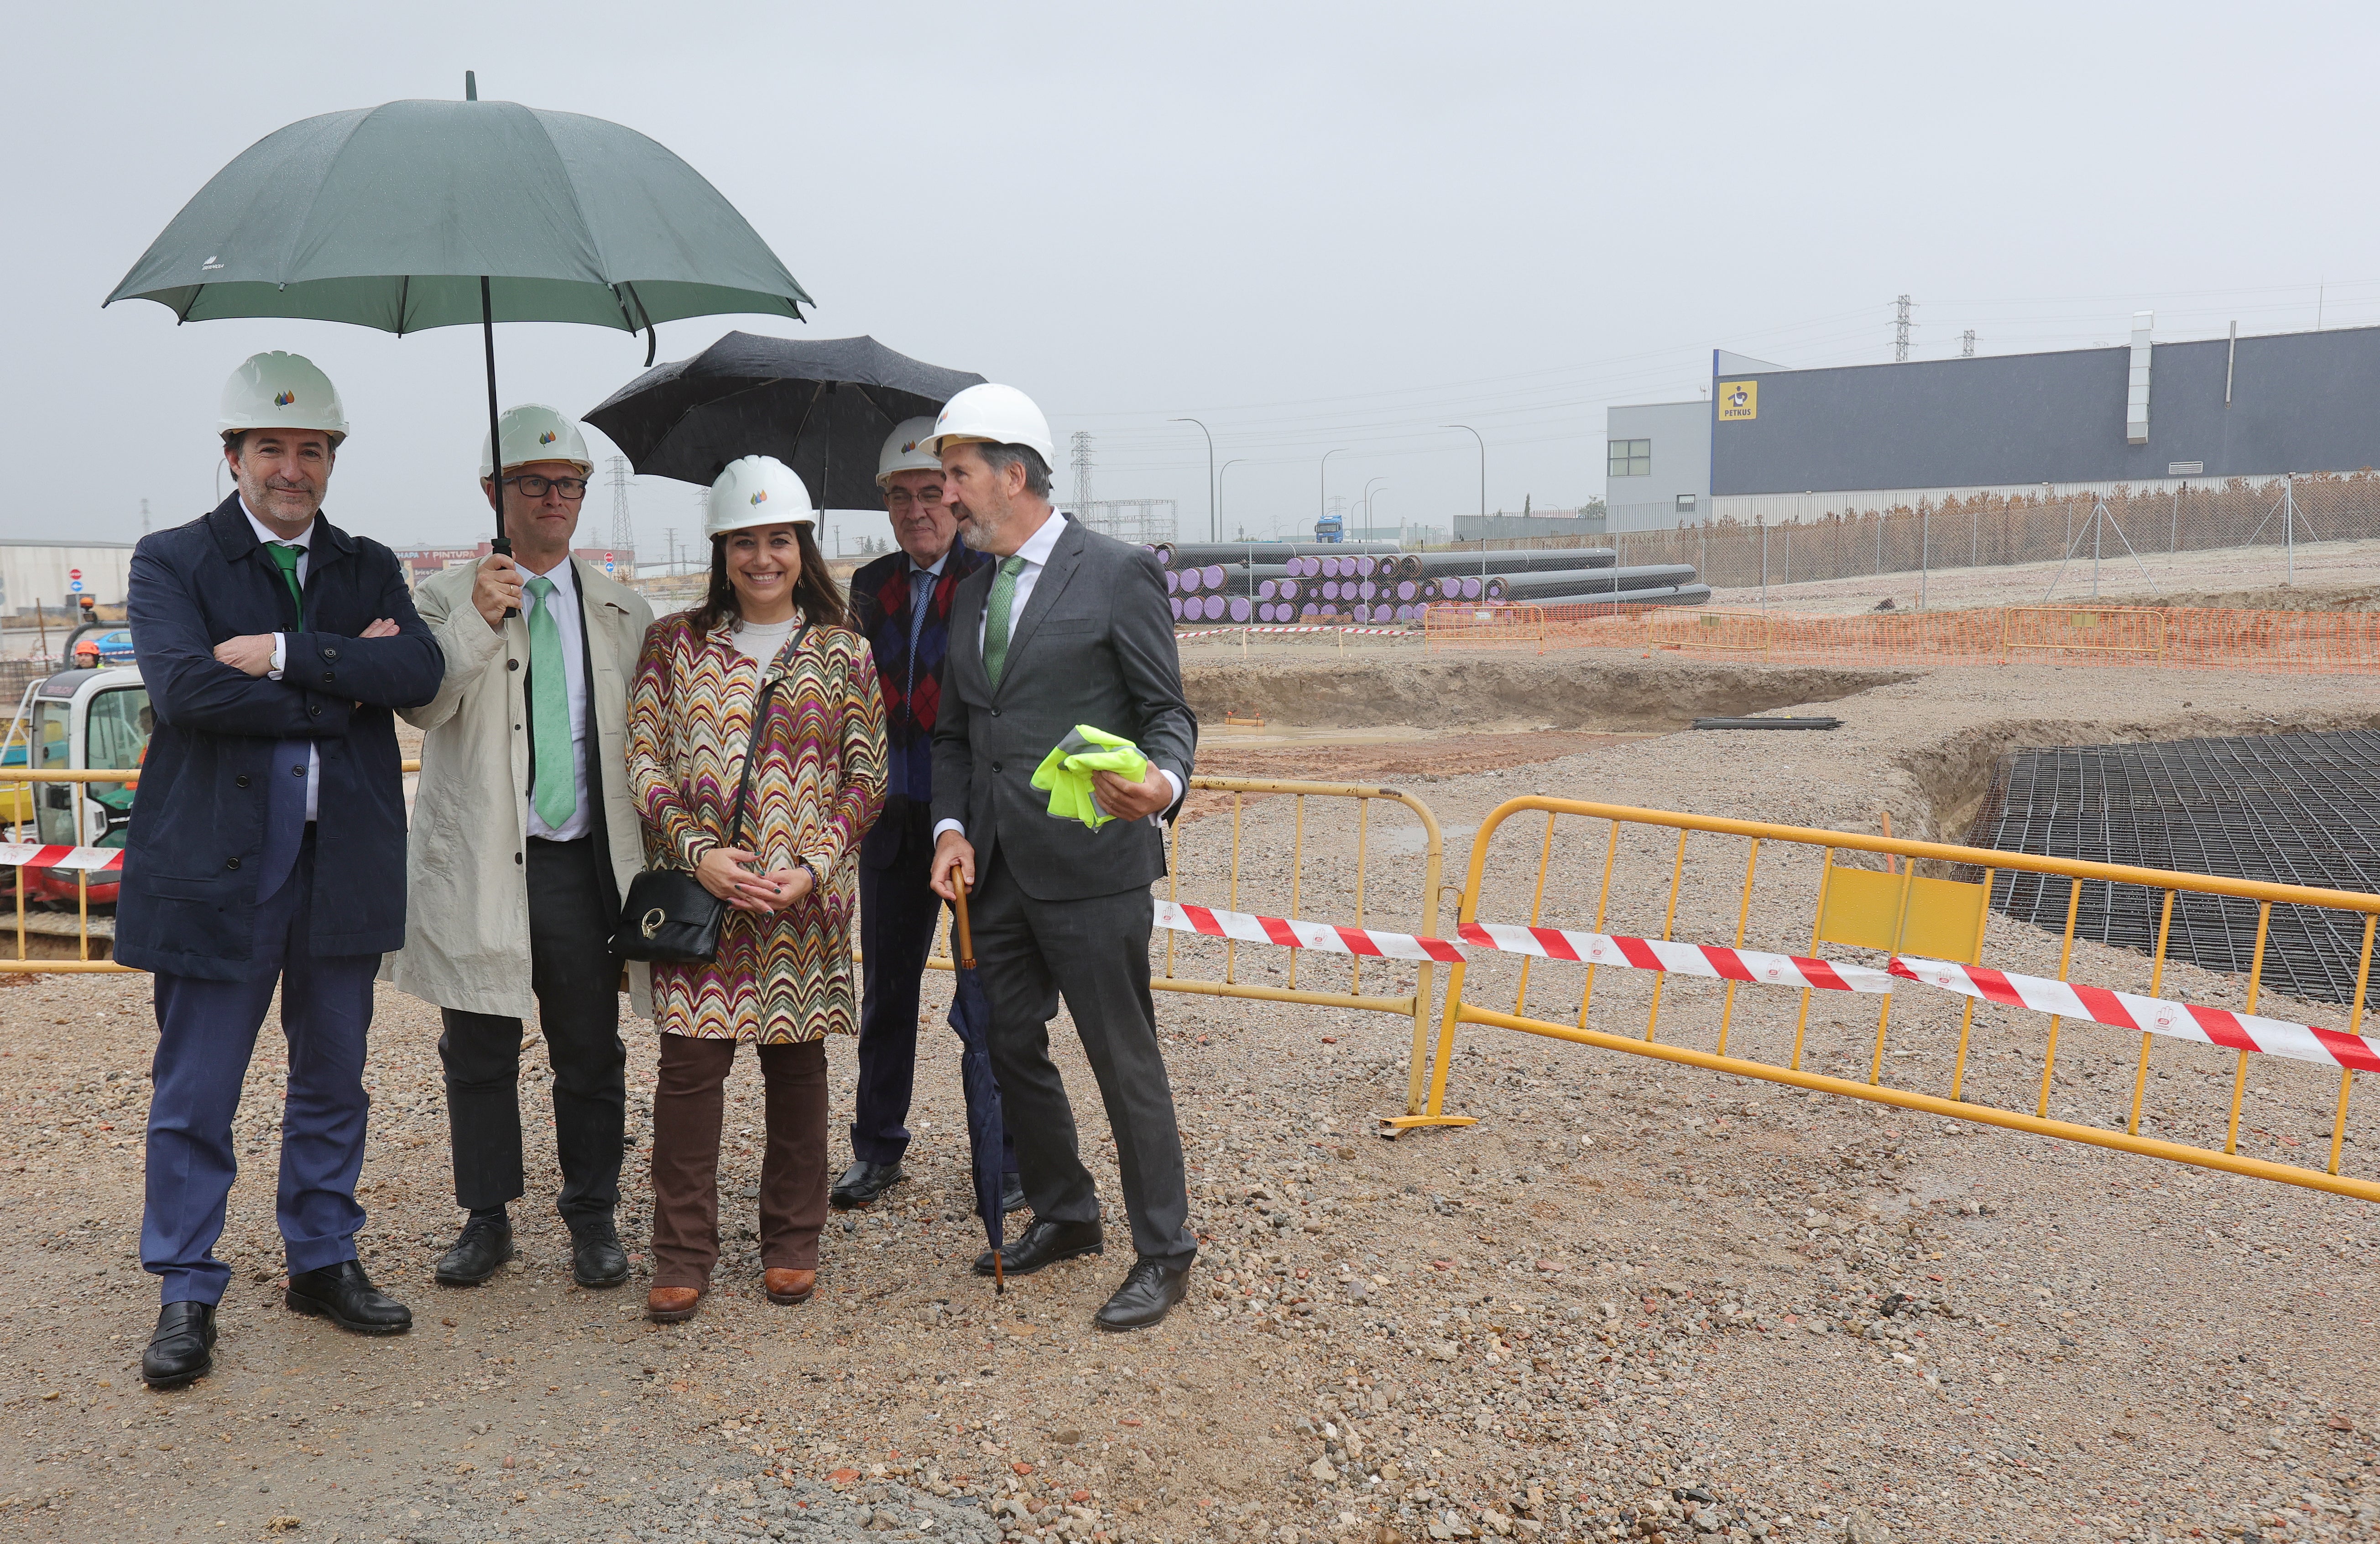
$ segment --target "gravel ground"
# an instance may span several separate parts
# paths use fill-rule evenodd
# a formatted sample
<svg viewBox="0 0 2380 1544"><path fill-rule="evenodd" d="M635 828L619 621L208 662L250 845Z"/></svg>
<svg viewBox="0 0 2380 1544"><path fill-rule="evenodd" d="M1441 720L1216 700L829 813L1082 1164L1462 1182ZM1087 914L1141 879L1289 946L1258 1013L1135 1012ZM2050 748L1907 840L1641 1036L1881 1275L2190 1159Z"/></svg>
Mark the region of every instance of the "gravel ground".
<svg viewBox="0 0 2380 1544"><path fill-rule="evenodd" d="M258 1058L240 1137L257 1161L234 1194L224 1248L237 1269L215 1375L184 1392L150 1394L133 1371L155 1304L136 1258L148 994L138 978L48 978L0 991L7 1374L0 1384L0 1536L46 1539L278 1536L347 1540L1105 1538L1111 1540L1560 1538L2013 1539L2366 1537L2380 1520L2371 1298L2380 1220L2362 1203L1496 1030L1463 1031L1448 1099L1481 1124L1378 1140L1373 1117L1402 1108L1411 1021L1336 1007L1160 995L1205 1251L1189 1304L1153 1331L1100 1337L1087 1319L1128 1263L1115 1254L1054 1268L996 1296L975 1279L953 1043L928 1031L909 1184L827 1236L820 1297L790 1310L760 1296L750 1215L760 1117L748 1062L729 1089L726 1258L705 1311L685 1326L646 1325L639 1293L585 1294L568 1283L565 1235L541 1203L522 1209L523 1260L484 1289L437 1290L428 1270L454 1230L431 1010L384 992L375 1034L366 1263L417 1311L410 1337L366 1342L281 1309L269 1166L278 1057ZM1500 799L1532 791L1861 830L1955 830L1996 754L2013 746L2372 723L2373 693L2326 681L2319 711L2285 709L2270 682L2048 668L1949 671L1828 687L1835 735L1642 734L1642 696L1512 662L1562 735L1475 733L1395 746L1214 748L1208 769L1397 780L1438 813L1456 883L1475 831ZM1356 876L1351 816L1271 796L1240 801L1240 906L1352 920ZM1782 1055L1795 996L1675 982L1664 993L1658 1038L1708 1046L1726 1010L1735 1051ZM2313 1068L2256 1064L2243 1149L2318 1162L2336 1087ZM2159 1046L2143 1129L2216 1140L2232 1070L2224 1054ZM2106 1125L2129 1105L2134 1045L2071 1024L2061 1038L2052 1112ZM1968 1097L2030 1109L2041 1080L2040 1021L1978 1015ZM1385 806L1368 819L1364 907L1382 926L1416 918L1418 827ZM1744 850L1713 838L1687 854L1677 935L1723 942L1737 923ZM1958 1014L1897 997L1882 1075L1906 1088L1947 1079ZM1747 941L1805 951L1810 870L1764 848ZM1561 829L1540 917L1592 924L1607 827ZM1657 927L1675 840L1621 841L1609 927ZM1544 823L1525 817L1494 845L1480 915L1524 920ZM1865 1076L1876 1037L1874 1002L1813 1010L1806 1064ZM1224 900L1233 810L1219 797L1184 828L1183 895ZM1652 663L1656 681L1754 699L1805 688L1789 673ZM1649 983L1603 972L1589 1022L1642 1029ZM2056 941L1995 918L1989 959L2054 971ZM2146 983L2141 956L2081 945L2074 974L2115 987ZM1531 1012L1572 1018L1584 983L1572 967L1531 976ZM652 1039L631 1030L631 1131L649 1132ZM2237 1005L2239 984L2176 965L2165 992ZM525 1077L538 1174L552 1173L540 1074ZM1289 984L1281 951L1238 948L1239 979ZM1411 658L1368 661L1387 701L1425 678ZM1352 962L1301 956L1297 986L1341 991ZM1087 1108L1086 1154L1112 1197L1112 1148ZM1219 972L1220 945L1178 941L1177 974ZM1516 965L1475 967L1475 1001L1518 990ZM2344 1167L2372 1173L2374 1128L2356 1112ZM632 1156L625 1234L644 1236L642 1161ZM1371 962L1360 991L1410 991L1412 975ZM2336 1010L2265 999L2265 1011L2337 1022ZM1277 663L1269 687L1293 701L1301 663ZM1088 1073L1062 1033L1059 1058L1079 1090ZM853 1057L833 1049L842 1119Z"/></svg>

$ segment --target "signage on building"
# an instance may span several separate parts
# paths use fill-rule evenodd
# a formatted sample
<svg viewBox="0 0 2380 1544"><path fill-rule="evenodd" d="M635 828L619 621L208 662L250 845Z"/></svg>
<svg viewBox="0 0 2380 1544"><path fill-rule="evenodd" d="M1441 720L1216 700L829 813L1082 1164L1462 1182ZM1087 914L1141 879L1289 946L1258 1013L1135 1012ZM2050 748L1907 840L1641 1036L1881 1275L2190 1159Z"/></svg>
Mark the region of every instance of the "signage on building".
<svg viewBox="0 0 2380 1544"><path fill-rule="evenodd" d="M1750 420L1757 418L1757 382L1753 380L1724 382L1718 384L1718 418L1720 421Z"/></svg>
<svg viewBox="0 0 2380 1544"><path fill-rule="evenodd" d="M2168 476L2197 476L2204 475L2204 461L2169 461L2167 471Z"/></svg>

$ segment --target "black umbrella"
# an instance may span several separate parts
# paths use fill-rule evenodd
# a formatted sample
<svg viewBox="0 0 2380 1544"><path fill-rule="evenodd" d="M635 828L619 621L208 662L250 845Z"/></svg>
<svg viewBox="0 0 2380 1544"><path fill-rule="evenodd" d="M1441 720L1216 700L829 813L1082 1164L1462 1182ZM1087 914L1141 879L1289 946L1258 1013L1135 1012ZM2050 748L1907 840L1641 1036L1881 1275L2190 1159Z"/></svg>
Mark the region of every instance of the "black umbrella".
<svg viewBox="0 0 2380 1544"><path fill-rule="evenodd" d="M946 1020L962 1040L961 1074L966 1104L975 1192L994 1261L996 1292L1004 1294L1004 1221L1002 1200L1006 1140L999 1093L990 1062L988 1041L991 1015L989 1000L975 967L965 899L965 884L953 869L954 909L952 953L955 968L954 994Z"/></svg>
<svg viewBox="0 0 2380 1544"><path fill-rule="evenodd" d="M949 397L985 378L926 364L892 351L868 336L810 341L731 332L692 359L666 363L648 371L584 416L626 454L637 473L667 477L708 486L729 462L746 455L771 455L799 473L822 508L875 508L882 497L874 480L881 441L904 419L936 416Z"/></svg>

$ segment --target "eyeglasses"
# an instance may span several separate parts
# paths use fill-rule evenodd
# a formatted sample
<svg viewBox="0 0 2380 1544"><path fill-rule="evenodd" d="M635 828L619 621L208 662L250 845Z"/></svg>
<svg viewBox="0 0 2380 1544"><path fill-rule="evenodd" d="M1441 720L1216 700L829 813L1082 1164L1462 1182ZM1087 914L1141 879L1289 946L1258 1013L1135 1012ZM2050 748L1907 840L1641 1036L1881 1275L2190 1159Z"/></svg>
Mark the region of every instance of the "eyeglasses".
<svg viewBox="0 0 2380 1544"><path fill-rule="evenodd" d="M888 507L898 508L919 503L929 505L939 505L944 502L943 490L938 485L919 493L898 488L889 490L886 496Z"/></svg>
<svg viewBox="0 0 2380 1544"><path fill-rule="evenodd" d="M503 480L505 483L516 486L528 499L543 498L550 490L559 492L564 499L574 502L583 498L589 487L588 480L580 478L550 478L535 475L521 475Z"/></svg>

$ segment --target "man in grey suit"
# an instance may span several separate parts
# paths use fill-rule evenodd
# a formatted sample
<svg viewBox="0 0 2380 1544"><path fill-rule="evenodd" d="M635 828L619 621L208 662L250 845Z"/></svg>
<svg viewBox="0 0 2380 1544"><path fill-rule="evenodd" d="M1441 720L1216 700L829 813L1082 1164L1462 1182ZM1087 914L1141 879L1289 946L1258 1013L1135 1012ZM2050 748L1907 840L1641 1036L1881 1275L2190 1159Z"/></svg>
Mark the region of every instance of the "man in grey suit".
<svg viewBox="0 0 2380 1544"><path fill-rule="evenodd" d="M1104 1251L1094 1181L1079 1159L1074 1113L1049 1051L1048 1026L1062 995L1098 1082L1115 1141L1136 1261L1094 1320L1101 1330L1129 1330L1157 1323L1184 1295L1196 1256L1174 1105L1156 1032L1148 973L1153 881L1166 873L1161 816L1178 805L1190 774L1197 725L1183 694L1172 619L1155 557L1060 516L1048 502L1053 444L1044 417L1014 388L986 383L952 397L927 442L940 456L961 540L997 559L964 579L955 597L933 750L934 890L952 900L953 868L969 887L974 952L992 1012L989 1048L1033 1222L1002 1255L1006 1272L1027 1274L1061 1259ZM1132 739L1150 762L1142 783L1102 772L1095 779L1096 799L1113 820L1099 829L1053 818L1029 779L1046 754L1080 723ZM988 1250L974 1268L988 1276L995 1264Z"/></svg>

